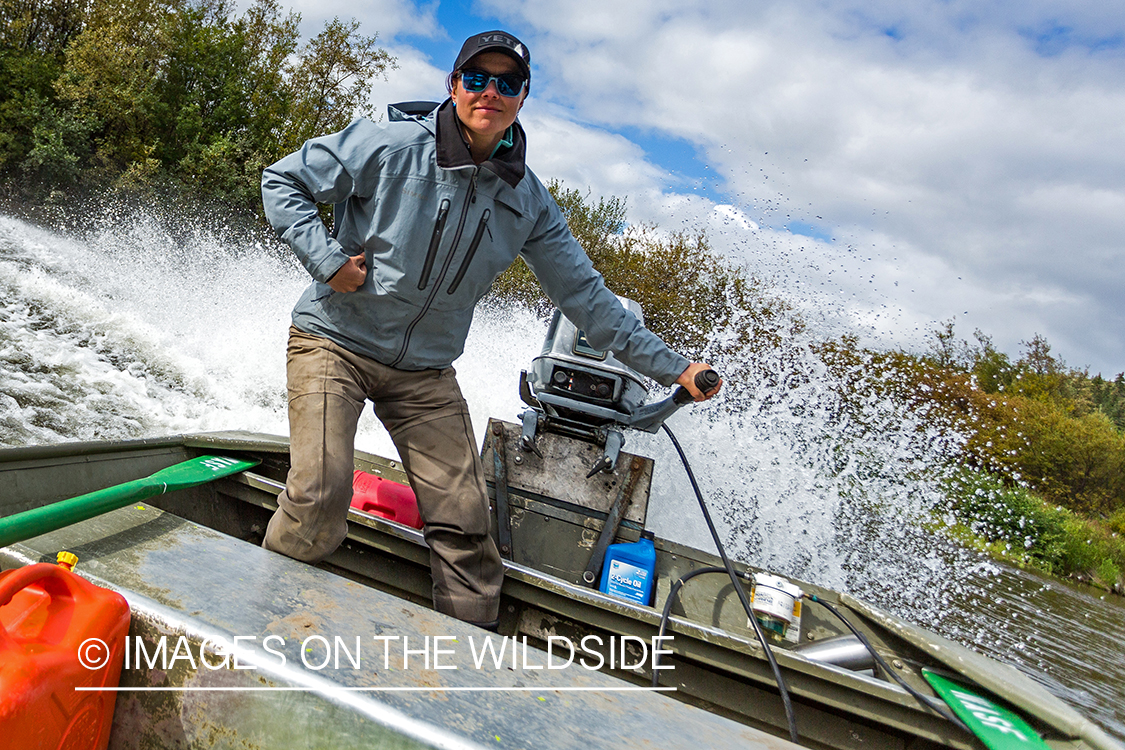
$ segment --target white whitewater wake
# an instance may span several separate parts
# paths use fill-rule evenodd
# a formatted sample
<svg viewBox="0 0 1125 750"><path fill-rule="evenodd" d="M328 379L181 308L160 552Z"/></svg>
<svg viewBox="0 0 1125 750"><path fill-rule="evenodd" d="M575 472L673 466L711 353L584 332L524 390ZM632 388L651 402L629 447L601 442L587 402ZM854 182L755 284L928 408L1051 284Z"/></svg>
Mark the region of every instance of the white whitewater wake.
<svg viewBox="0 0 1125 750"><path fill-rule="evenodd" d="M230 428L286 435L284 353L291 306L310 279L289 253L271 238L249 238L228 228L199 229L153 215L111 213L81 235L43 230L12 218L0 218L0 445L136 437ZM787 340L758 367L787 385L744 387L736 405L726 398L684 409L671 420L734 554L784 573L842 588L868 590L877 578L862 560L918 556L916 533L906 521L926 512L936 495L918 467L941 462L948 446L928 436L910 416L891 402L873 401L857 417L845 418L832 375L811 351L811 338ZM517 393L518 375L539 351L546 324L523 310L482 308L476 316L464 356L455 363L480 442L489 416L515 421L523 408ZM682 467L664 436L629 435L627 447L658 459L649 524L662 535L706 549L712 548ZM361 420L357 448L394 458L394 447L369 409ZM925 562L939 570L949 564L949 551L935 547ZM912 571L899 586L928 587Z"/></svg>
<svg viewBox="0 0 1125 750"><path fill-rule="evenodd" d="M0 446L139 437L228 429L287 434L284 361L290 309L309 279L290 253L271 238L254 238L223 227L206 230L154 215L111 213L83 232L49 231L0 215ZM925 424L890 398L842 399L846 388L814 352L815 333L789 337L753 365L760 378L725 390L721 398L683 409L669 421L689 458L731 556L785 574L854 593L894 613L1020 665L1057 692L1079 703L1089 703L1105 725L1124 731L1116 715L1117 688L1107 687L1105 698L1060 685L1070 682L1068 667L1048 667L1033 616L1044 588L1015 595L1028 604L996 609L997 585L1010 586L995 566L920 529L941 497L940 479L962 436ZM517 393L519 374L539 352L546 323L523 310L482 308L476 315L464 356L455 363L480 443L489 416L516 422L523 408ZM713 546L682 467L664 435L629 435L626 449L657 459L648 524L660 535L710 551ZM389 438L369 408L361 419L357 448L394 458ZM721 372L745 363L713 362Z"/></svg>

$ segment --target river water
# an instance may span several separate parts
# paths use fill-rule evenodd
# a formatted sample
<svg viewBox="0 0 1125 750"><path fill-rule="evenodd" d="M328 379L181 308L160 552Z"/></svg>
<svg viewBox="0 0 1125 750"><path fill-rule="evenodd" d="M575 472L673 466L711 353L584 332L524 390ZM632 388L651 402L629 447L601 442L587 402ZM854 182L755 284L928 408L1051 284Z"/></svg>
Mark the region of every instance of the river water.
<svg viewBox="0 0 1125 750"><path fill-rule="evenodd" d="M732 554L781 573L849 591L903 617L1019 668L1125 743L1125 600L995 564L919 529L940 497L941 468L956 451L958 436L924 425L898 405L876 398L844 408L834 377L813 352L815 332L785 339L757 365L768 376L703 405L680 411L670 422L688 454ZM89 214L79 229L58 218L50 231L0 214L0 446L134 437L227 429L285 434L284 350L290 308L309 278L290 255L271 238L216 224L201 230L196 222L111 208ZM538 354L546 323L519 310L485 307L476 316L464 356L455 363L478 436L491 415L514 421L523 408L517 393L518 374ZM648 523L660 534L707 550L712 547L684 475L663 436L629 436L628 448L658 461ZM356 447L394 457L394 447L370 411L362 417Z"/></svg>

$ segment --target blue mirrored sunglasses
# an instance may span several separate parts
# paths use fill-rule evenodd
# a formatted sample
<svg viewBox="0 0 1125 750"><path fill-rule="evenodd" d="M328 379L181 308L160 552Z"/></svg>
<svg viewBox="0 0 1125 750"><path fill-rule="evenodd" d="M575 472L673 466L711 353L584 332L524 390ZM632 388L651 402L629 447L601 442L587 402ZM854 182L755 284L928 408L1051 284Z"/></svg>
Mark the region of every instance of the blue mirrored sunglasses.
<svg viewBox="0 0 1125 750"><path fill-rule="evenodd" d="M495 82L497 92L503 97L518 97L526 85L526 79L515 73L493 75L485 71L477 69L466 69L461 72L461 82L466 91L477 93L484 91L491 82Z"/></svg>

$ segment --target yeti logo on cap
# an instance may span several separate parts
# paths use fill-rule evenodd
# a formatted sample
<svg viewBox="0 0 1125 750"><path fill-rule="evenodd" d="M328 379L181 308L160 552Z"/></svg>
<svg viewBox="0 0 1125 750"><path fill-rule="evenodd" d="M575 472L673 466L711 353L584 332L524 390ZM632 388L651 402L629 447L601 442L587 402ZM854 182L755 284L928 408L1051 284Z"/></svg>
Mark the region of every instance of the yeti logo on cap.
<svg viewBox="0 0 1125 750"><path fill-rule="evenodd" d="M500 44L509 48L526 61L529 57L523 45L517 40L505 34L498 32L479 35L479 46L483 48L490 45Z"/></svg>

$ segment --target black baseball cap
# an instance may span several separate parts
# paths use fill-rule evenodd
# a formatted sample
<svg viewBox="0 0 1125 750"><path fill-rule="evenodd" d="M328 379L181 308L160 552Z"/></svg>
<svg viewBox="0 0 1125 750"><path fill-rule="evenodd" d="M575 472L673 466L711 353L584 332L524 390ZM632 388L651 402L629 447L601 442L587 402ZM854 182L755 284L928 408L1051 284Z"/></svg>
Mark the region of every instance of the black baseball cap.
<svg viewBox="0 0 1125 750"><path fill-rule="evenodd" d="M464 43L456 59L453 70L458 72L475 55L488 51L496 51L505 53L516 60L521 74L530 82L530 53L526 46L511 34L498 30L478 34L468 38Z"/></svg>

